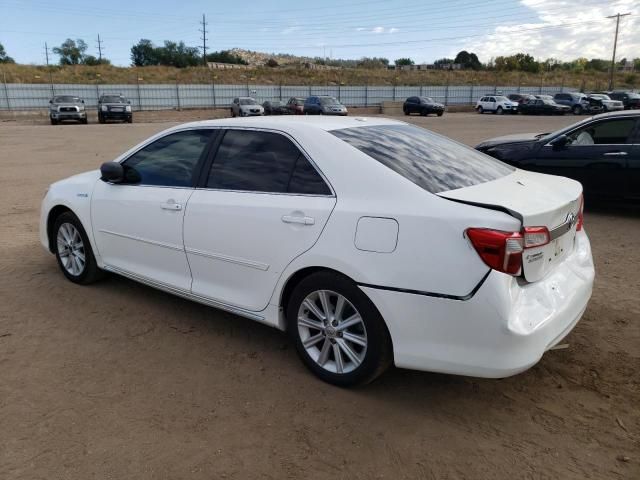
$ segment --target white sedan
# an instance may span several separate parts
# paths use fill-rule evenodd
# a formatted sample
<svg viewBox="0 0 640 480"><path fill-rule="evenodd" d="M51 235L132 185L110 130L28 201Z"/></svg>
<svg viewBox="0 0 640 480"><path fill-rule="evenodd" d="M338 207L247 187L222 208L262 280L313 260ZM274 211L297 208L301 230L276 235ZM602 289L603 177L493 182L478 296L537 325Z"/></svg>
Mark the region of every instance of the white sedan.
<svg viewBox="0 0 640 480"><path fill-rule="evenodd" d="M43 200L40 230L43 247L55 254L63 274L74 283L89 284L109 272L288 331L305 365L322 379L341 386L370 382L389 366L485 377L506 377L533 366L545 352L563 339L580 319L591 295L594 271L589 241L583 227L581 184L572 180L519 170L444 137L405 123L381 118L327 117L283 117L215 120L185 124L163 131L97 169L52 184Z"/></svg>

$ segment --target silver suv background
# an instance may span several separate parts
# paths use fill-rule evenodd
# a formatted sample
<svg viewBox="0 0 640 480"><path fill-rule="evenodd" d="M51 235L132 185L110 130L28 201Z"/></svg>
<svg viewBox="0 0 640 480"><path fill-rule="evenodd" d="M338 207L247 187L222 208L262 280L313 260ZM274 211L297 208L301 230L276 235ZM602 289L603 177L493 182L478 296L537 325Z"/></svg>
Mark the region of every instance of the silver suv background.
<svg viewBox="0 0 640 480"><path fill-rule="evenodd" d="M87 124L87 117L84 102L84 100L76 96L64 95L57 96L54 96L49 102L49 113L51 124L56 126L60 121L70 120L77 121L84 124Z"/></svg>

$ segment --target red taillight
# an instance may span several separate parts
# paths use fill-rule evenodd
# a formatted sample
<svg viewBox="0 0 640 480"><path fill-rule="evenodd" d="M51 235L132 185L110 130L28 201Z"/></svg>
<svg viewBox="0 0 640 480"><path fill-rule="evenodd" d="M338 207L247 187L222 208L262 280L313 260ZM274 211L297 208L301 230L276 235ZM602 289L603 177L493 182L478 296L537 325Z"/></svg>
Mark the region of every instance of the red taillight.
<svg viewBox="0 0 640 480"><path fill-rule="evenodd" d="M576 231L581 231L583 227L584 221L584 197L585 196L581 195L580 200L580 205L579 209L577 222L576 227Z"/></svg>
<svg viewBox="0 0 640 480"><path fill-rule="evenodd" d="M550 235L548 229L544 226L539 227L524 227L524 248L531 248L543 246L550 242Z"/></svg>
<svg viewBox="0 0 640 480"><path fill-rule="evenodd" d="M523 235L518 232L509 232L479 228L470 228L466 230L467 235L480 257L490 268L516 276L521 274L522 260L522 254L524 247L524 242Z"/></svg>

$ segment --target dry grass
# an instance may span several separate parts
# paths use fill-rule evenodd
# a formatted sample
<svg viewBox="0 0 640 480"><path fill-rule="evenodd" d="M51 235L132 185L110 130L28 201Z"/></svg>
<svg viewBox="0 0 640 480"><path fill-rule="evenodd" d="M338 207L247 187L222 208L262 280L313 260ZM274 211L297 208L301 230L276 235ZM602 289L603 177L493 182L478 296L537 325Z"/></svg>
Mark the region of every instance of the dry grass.
<svg viewBox="0 0 640 480"><path fill-rule="evenodd" d="M225 84L342 85L447 85L519 85L527 86L550 85L561 85L589 90L605 89L608 84L608 74L600 72L577 73L553 72L541 74L531 74L519 72L463 71L397 71L360 69L312 70L300 67L260 68L241 70L210 70L200 67L181 69L169 67L124 67L102 66L96 67L82 66L50 67L26 65L2 65L0 69L0 80L10 83L57 83L81 83L132 84L138 81L145 83L218 83ZM616 74L616 86L622 88L634 88L640 84L640 76L632 74Z"/></svg>

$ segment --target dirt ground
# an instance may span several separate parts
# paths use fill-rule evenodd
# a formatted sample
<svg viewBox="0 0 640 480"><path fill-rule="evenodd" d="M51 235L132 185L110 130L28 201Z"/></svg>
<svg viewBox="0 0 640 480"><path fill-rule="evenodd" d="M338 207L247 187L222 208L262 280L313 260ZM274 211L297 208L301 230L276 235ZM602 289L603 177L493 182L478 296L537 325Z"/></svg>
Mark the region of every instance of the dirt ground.
<svg viewBox="0 0 640 480"><path fill-rule="evenodd" d="M307 372L280 331L166 294L115 276L86 288L65 281L52 256L41 249L37 235L40 202L48 183L93 168L168 125L171 117L165 116L163 124L40 126L0 123L0 240L0 479L277 479L287 478L412 479L640 479L640 212L620 207L589 208L585 224L592 241L597 270L595 290L585 316L567 339L570 348L548 352L537 366L517 376L501 380L487 380L394 369L369 386L347 391L324 384ZM469 144L500 134L552 130L577 118L507 117L455 114L411 120Z"/></svg>

